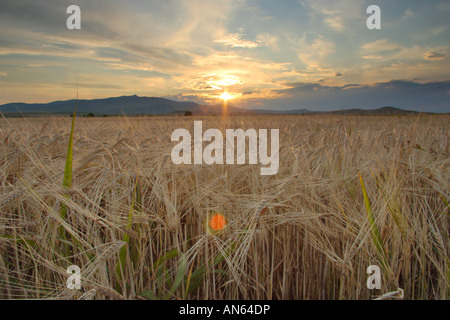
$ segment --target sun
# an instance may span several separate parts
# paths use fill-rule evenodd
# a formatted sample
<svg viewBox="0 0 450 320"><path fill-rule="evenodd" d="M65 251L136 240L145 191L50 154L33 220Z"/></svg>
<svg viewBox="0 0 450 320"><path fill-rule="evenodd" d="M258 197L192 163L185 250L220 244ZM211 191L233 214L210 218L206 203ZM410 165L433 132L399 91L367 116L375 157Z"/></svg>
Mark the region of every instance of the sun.
<svg viewBox="0 0 450 320"><path fill-rule="evenodd" d="M228 92L224 92L220 95L221 99L223 99L225 101L233 98L232 97Z"/></svg>

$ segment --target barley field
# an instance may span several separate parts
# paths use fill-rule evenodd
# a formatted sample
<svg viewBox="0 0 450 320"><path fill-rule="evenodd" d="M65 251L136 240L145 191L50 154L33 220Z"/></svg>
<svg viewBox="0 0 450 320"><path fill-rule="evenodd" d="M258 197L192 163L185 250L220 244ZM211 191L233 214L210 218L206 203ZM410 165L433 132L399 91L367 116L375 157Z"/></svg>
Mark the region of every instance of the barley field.
<svg viewBox="0 0 450 320"><path fill-rule="evenodd" d="M309 116L231 116L226 121L218 117L138 117L76 118L71 139L72 118L68 117L26 118L0 118L0 299L317 299L321 300L350 299L450 299L449 226L450 176L449 115L365 116ZM171 134L177 127L192 130L194 120L202 120L204 128L280 129L280 166L276 176L260 175L260 165L174 165L169 154L176 143L171 141ZM73 265L80 268L81 289L69 289L67 268ZM380 288L369 289L367 268L372 265L380 267ZM212 230L208 222L214 214L222 214L227 222L220 231Z"/></svg>

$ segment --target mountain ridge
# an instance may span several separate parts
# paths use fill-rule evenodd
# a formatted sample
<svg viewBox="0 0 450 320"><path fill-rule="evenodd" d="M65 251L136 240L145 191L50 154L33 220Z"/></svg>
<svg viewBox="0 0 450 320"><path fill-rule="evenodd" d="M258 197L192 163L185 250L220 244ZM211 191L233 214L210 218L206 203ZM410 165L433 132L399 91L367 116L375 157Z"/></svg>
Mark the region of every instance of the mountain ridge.
<svg viewBox="0 0 450 320"><path fill-rule="evenodd" d="M86 113L92 113L96 115L115 115L119 114L136 115L158 115L183 114L188 111L194 114L216 114L221 113L222 105L205 106L191 101L176 101L165 98L157 97L141 97L136 95L126 96L112 97L97 99L75 99L55 101L47 103L27 103L19 102L0 105L0 113L13 114L51 114L72 113L77 104L77 113L81 114ZM373 109L343 109L332 111L313 111L306 109L280 110L268 109L246 109L235 107L230 105L229 110L230 114L333 114L409 114L417 112L389 106Z"/></svg>

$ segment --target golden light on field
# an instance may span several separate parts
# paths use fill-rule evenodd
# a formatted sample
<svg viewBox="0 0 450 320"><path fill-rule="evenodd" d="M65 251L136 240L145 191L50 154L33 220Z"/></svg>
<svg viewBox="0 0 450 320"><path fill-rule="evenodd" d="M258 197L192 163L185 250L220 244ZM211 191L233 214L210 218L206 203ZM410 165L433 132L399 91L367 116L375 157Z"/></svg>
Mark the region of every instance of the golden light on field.
<svg viewBox="0 0 450 320"><path fill-rule="evenodd" d="M390 258L386 269L396 277L384 277L377 297L400 297L393 290L402 290L408 299L449 300L449 291L447 240L429 241L424 235L435 235L434 240L448 237L448 220L444 218L448 210L448 126L450 115L367 116L330 114L324 115L243 115L236 113L223 120L211 115L204 116L206 126L199 133L203 136L206 128L219 130L213 141L202 141L201 153L226 152L226 129L253 129L258 132L278 128L283 133L279 140L279 170L276 175L262 176L259 170L269 164L250 164L250 141L246 143L244 164L219 161L213 164L176 164L164 154L177 146L182 141L167 141L173 132L181 128L191 132L193 117L124 117L115 116L75 119L73 146L77 150L73 154L68 152L73 120L67 116L0 118L0 173L0 218L3 228L0 234L0 273L10 280L1 282L0 299L72 299L77 297L74 289L61 291L62 283L54 281L67 266L66 259L54 259L55 255L71 254L85 250L101 260L103 270L114 277L105 277L102 272L91 273L89 280L106 290L92 294L93 299L128 299L128 285L144 299L165 299L180 300L205 300L213 298L228 300L270 299L275 300L313 299L318 300L353 299L369 300L375 298L370 289L361 290L367 276L367 266L373 265L373 257ZM50 203L58 203L61 197L73 213L64 219L59 209L60 221L50 228L48 222ZM76 163L70 171L72 188L63 198L53 190L62 190L61 183L67 174L61 170L68 160ZM128 242L124 263L116 258L124 244L116 238L126 231L137 240ZM60 226L75 236L55 245L54 229ZM124 230L120 212L134 212L132 228ZM32 290L16 290L29 286L36 274L42 283ZM269 157L269 150L258 144L259 160ZM117 270L126 270L126 281L110 281L117 275ZM89 263L89 257L81 254L73 262L80 265ZM150 265L162 276L157 279L147 276ZM233 137L233 159L238 159L236 141ZM186 136L188 150L197 139ZM358 244L350 254L342 248L350 248ZM25 269L31 272L26 278L21 276ZM239 100L238 90L229 90ZM179 280L167 281L164 274ZM184 282L184 272L192 274ZM404 246L405 233L410 241ZM15 252L20 252L20 262L16 258ZM31 250L23 250L22 242ZM245 284L245 291L236 279ZM218 100L222 90L213 97ZM216 103L212 111L220 110ZM411 270L418 270L412 278Z"/></svg>

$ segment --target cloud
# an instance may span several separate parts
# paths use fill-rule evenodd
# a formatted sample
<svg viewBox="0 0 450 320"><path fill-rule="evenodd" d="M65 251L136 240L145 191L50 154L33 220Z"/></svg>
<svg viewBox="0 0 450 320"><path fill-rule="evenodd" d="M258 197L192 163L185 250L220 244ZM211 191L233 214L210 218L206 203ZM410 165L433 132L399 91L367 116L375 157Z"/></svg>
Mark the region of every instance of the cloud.
<svg viewBox="0 0 450 320"><path fill-rule="evenodd" d="M324 19L325 23L333 29L338 31L342 31L345 29L342 17L340 16L332 16Z"/></svg>
<svg viewBox="0 0 450 320"><path fill-rule="evenodd" d="M373 42L367 43L361 46L361 47L363 54L367 54L368 53L372 54L377 53L381 54L394 53L399 51L403 48L400 44L392 42L387 39L380 39Z"/></svg>
<svg viewBox="0 0 450 320"><path fill-rule="evenodd" d="M450 3L447 1L443 1L439 2L438 6L438 10L443 11L450 11Z"/></svg>
<svg viewBox="0 0 450 320"><path fill-rule="evenodd" d="M441 47L429 48L416 45L410 47L404 46L398 43L392 42L387 39L382 39L362 45L360 52L363 59L374 60L378 60L386 62L395 61L419 63L422 59L434 61L440 61L445 60L445 58L449 56L449 52L448 47Z"/></svg>
<svg viewBox="0 0 450 320"><path fill-rule="evenodd" d="M328 27L337 32L349 31L353 32L351 25L361 19L361 13L365 11L363 7L364 5L362 1L356 2L352 0L328 1L330 0L309 0L301 2L306 6L309 6L311 10L311 15L314 19L321 20Z"/></svg>
<svg viewBox="0 0 450 320"><path fill-rule="evenodd" d="M228 34L225 39L217 40L213 41L217 43L222 43L225 45L230 46L233 48L237 47L246 48L254 48L265 45L259 40L255 41L246 40L242 39L242 35L240 34L235 33L233 34Z"/></svg>
<svg viewBox="0 0 450 320"><path fill-rule="evenodd" d="M404 17L408 18L412 17L416 16L415 15L414 11L411 8L407 8L409 9L406 9L404 13Z"/></svg>
<svg viewBox="0 0 450 320"><path fill-rule="evenodd" d="M117 48L128 53L128 56L135 55L153 59L153 62L170 60L177 63L189 63L188 58L194 42L200 48L205 47L217 36L226 32L223 26L227 13L233 5L233 1L225 3L211 3L205 6L203 2L198 0L186 1L177 0L142 2L144 1L133 1L128 4L116 1L112 6L110 1L100 0L94 2L88 1L79 1L82 19L82 30L75 32L66 29L66 20L68 16L65 12L66 7L72 2L65 0L59 1L57 6L46 3L36 3L35 1L23 0L18 2L3 1L0 25L4 25L6 31L12 30L8 38L13 45L9 52L32 54L47 53L52 49L56 55L57 50L68 51L90 48ZM44 48L41 44L48 44L54 48ZM171 23L166 23L169 14ZM10 40L15 38L19 40ZM203 6L202 10L198 9Z"/></svg>
<svg viewBox="0 0 450 320"><path fill-rule="evenodd" d="M424 58L426 60L435 60L440 61L445 59L448 55L447 53L441 53L433 51L429 51L425 53Z"/></svg>
<svg viewBox="0 0 450 320"><path fill-rule="evenodd" d="M90 81L89 81L83 80L85 81L80 81L77 85L79 89L84 89L82 88L91 89L125 89L125 87L120 85L103 83L97 83ZM72 88L74 87L74 83L62 83L62 85L68 88Z"/></svg>
<svg viewBox="0 0 450 320"><path fill-rule="evenodd" d="M328 59L335 51L335 43L320 35L311 35L305 34L303 37L295 41L295 46L297 47L299 60L302 61L305 67L301 72L304 76L306 81L326 77L334 76L335 73L330 66Z"/></svg>
<svg viewBox="0 0 450 320"><path fill-rule="evenodd" d="M186 101L195 102L201 104L205 103L204 99L201 98L201 96L197 95L188 94L184 93L179 93L181 94L171 95L167 95L161 96L164 98L176 101Z"/></svg>
<svg viewBox="0 0 450 320"><path fill-rule="evenodd" d="M363 55L362 57L363 59L372 60L378 60L383 59L383 56L379 55L376 55L371 54L367 55Z"/></svg>
<svg viewBox="0 0 450 320"><path fill-rule="evenodd" d="M279 40L278 36L272 34L266 33L261 33L263 34L258 34L257 38L257 42L262 44L265 46L270 47L275 50L279 50Z"/></svg>
<svg viewBox="0 0 450 320"><path fill-rule="evenodd" d="M203 75L191 81L190 86L192 90L221 90L225 87L227 87L243 83L239 76L234 75L225 73L218 74L212 73L214 74L209 74Z"/></svg>

